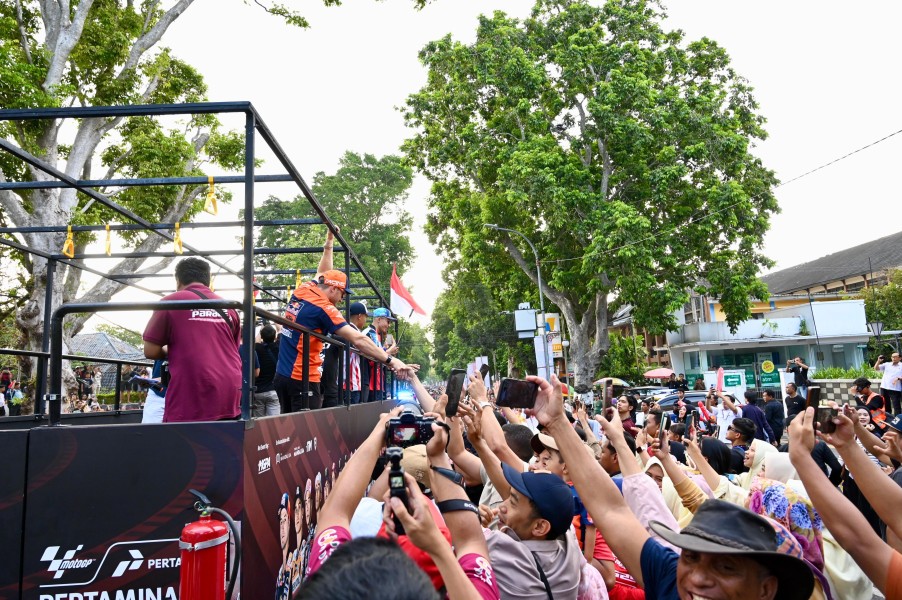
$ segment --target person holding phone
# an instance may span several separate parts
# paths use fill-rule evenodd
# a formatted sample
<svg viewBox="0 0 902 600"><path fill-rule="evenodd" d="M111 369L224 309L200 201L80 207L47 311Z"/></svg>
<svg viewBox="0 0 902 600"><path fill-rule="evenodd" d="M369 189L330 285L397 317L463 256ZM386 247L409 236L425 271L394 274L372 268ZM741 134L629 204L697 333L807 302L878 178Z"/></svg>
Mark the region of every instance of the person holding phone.
<svg viewBox="0 0 902 600"><path fill-rule="evenodd" d="M803 398L807 398L808 380L808 375L809 367L802 361L801 357L797 356L793 359L787 361L786 373L794 373L794 383L798 392Z"/></svg>

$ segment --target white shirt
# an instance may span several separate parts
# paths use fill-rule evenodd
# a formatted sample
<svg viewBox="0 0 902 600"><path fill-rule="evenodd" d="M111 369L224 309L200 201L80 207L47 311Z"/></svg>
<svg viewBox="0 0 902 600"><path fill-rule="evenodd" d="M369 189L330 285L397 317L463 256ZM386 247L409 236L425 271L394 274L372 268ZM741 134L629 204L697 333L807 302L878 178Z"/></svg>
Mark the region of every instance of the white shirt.
<svg viewBox="0 0 902 600"><path fill-rule="evenodd" d="M891 363L882 363L876 368L884 373L883 374L880 386L885 389L898 391L902 390L902 382L897 382L895 378L902 377L902 360L899 363L895 365Z"/></svg>
<svg viewBox="0 0 902 600"><path fill-rule="evenodd" d="M723 404L721 404L708 411L715 416L717 424L720 428L718 438L722 441L726 443L728 442L726 436L728 428L735 419L740 417L740 414L734 412L728 408Z"/></svg>

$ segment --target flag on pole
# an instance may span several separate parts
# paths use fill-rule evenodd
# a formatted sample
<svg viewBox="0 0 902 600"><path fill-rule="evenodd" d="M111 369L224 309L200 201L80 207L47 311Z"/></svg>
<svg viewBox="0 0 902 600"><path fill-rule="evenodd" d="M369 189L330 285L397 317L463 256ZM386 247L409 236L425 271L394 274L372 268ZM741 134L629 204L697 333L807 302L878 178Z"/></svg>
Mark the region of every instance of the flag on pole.
<svg viewBox="0 0 902 600"><path fill-rule="evenodd" d="M425 316L426 312L419 306L405 287L399 278L396 272L396 267L393 263L393 270L391 278L390 291L390 303L391 311L396 314L401 315L407 314L410 317L414 311Z"/></svg>

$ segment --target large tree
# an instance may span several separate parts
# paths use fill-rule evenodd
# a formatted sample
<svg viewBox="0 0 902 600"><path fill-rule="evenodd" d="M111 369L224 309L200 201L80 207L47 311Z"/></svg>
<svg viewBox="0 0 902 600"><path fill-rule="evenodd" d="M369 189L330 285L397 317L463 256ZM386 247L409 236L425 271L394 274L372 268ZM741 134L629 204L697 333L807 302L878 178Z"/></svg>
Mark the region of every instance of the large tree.
<svg viewBox="0 0 902 600"><path fill-rule="evenodd" d="M772 194L775 178L752 153L753 142L766 136L750 86L732 70L727 53L709 38L687 42L682 32L663 29L663 9L654 1L611 0L596 6L585 0L538 0L530 17L519 21L500 12L480 18L474 44L465 44L446 37L428 44L419 55L428 72L427 85L409 97L402 113L414 133L404 148L419 170L432 180L429 232L457 270L475 270L496 294L534 298L538 279L532 253L518 237L484 229L489 222L520 231L535 244L542 262L543 292L564 316L571 336L570 354L578 391L586 391L609 342L607 331L611 303L632 303L637 324L657 332L675 327L674 314L694 288L721 299L731 327L749 316L749 297L767 297L755 274L769 262L761 253L762 238L777 204Z"/></svg>
<svg viewBox="0 0 902 600"><path fill-rule="evenodd" d="M174 21L195 2L191 0L0 0L0 108L19 108L193 102L206 100L206 88L201 74L159 44ZM0 123L0 136L74 178L180 176L205 174L212 163L217 165L216 171L239 168L243 160L243 136L221 131L218 121L209 115L176 120L101 118ZM19 227L42 225L97 224L120 219L98 203L91 204L72 189L43 189L24 192L0 191L0 222ZM187 221L202 208L201 188L163 187L100 190L146 219L166 222ZM35 255L18 255L28 275L24 287L28 297L6 305L17 307L16 322L25 348L38 349L48 315L43 314L48 261ZM82 270L62 267L54 281L52 309L67 301L103 302L109 299L124 286L104 279L80 293ZM51 180L50 176L5 153L0 153L0 181ZM33 249L47 253L59 253L66 234L24 233L17 239ZM264 8L294 26L308 27L306 19L288 4L244 1ZM155 273L164 267L165 262L146 265L144 259L129 257L112 267L117 272ZM135 234L124 236L128 248L143 252L156 250L165 240L157 235ZM75 316L67 321L66 336L78 333L88 316ZM88 235L75 235L75 252L80 252L93 238ZM322 0L325 5L340 5L340 0ZM419 9L427 0L413 0ZM25 364L27 378L33 365Z"/></svg>
<svg viewBox="0 0 902 600"><path fill-rule="evenodd" d="M384 296L388 297L392 263L397 264L398 272L403 273L416 257L409 239L413 218L404 208L413 176L412 170L401 157L390 155L380 157L348 151L344 154L335 173L318 172L313 177L311 189L325 211L339 228ZM257 242L258 246L278 248L322 246L325 235L324 227L301 225L262 228ZM306 198L299 196L286 202L271 196L255 212L255 218L261 220L296 219L317 217ZM307 256L289 255L261 255L260 262L264 267L283 269L308 269L317 267L320 255L316 253ZM294 285L291 277L266 280L279 285ZM335 267L342 268L343 262L336 252ZM363 282L362 276L352 275L351 282Z"/></svg>

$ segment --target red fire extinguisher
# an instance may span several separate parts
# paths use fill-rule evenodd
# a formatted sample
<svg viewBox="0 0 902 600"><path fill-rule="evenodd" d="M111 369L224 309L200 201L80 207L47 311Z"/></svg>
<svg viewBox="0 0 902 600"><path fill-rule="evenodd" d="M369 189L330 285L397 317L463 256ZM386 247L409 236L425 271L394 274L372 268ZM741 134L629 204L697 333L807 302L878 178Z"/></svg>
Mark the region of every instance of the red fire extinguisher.
<svg viewBox="0 0 902 600"><path fill-rule="evenodd" d="M227 600L231 599L240 558L240 542L234 522L228 514L221 510L212 506L208 498L192 488L191 493L199 498L194 507L201 512L199 520L186 525L181 532L179 543L181 558L179 596L180 600ZM231 530L235 534L236 554L231 578L227 580L227 550ZM228 525L211 517L212 512L225 516Z"/></svg>

